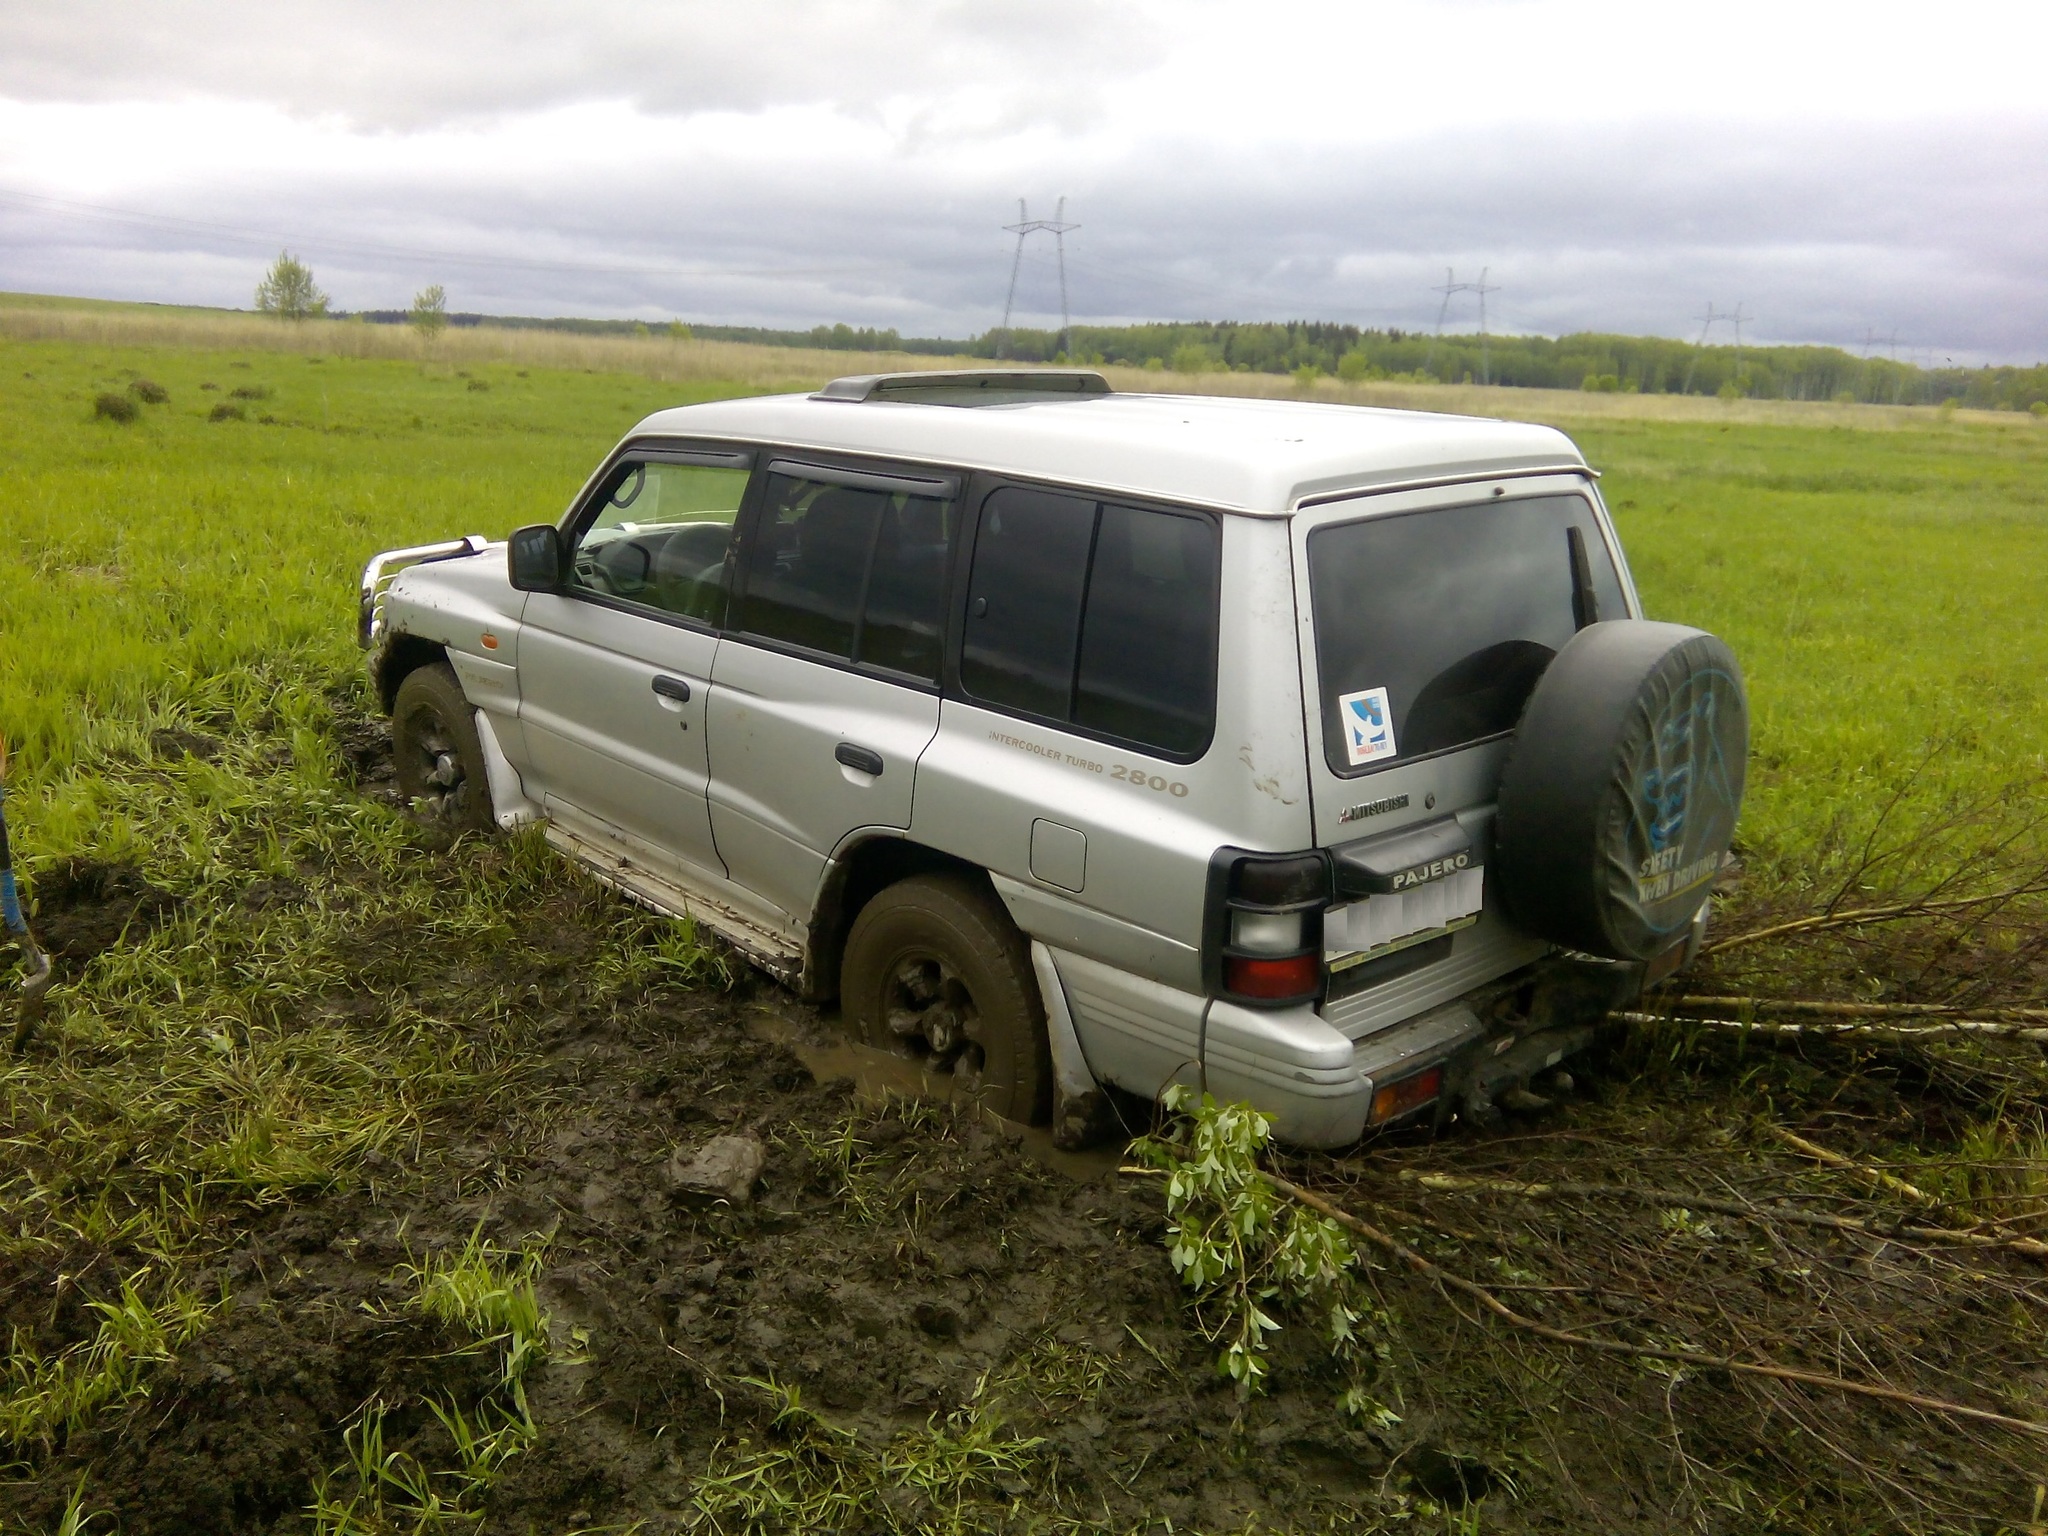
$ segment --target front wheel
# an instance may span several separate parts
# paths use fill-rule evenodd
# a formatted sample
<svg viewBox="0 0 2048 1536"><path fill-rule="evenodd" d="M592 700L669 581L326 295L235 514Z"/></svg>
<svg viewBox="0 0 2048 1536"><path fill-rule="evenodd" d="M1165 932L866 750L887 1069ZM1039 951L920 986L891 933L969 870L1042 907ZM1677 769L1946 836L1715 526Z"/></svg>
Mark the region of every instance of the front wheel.
<svg viewBox="0 0 2048 1536"><path fill-rule="evenodd" d="M848 1027L863 1044L920 1059L929 1070L947 1072L962 1089L1007 1120L1042 1123L1049 1109L1052 1070L1045 1019L1025 940L983 881L958 873L915 876L885 889L862 909L849 934L842 967L841 1002Z"/></svg>
<svg viewBox="0 0 2048 1536"><path fill-rule="evenodd" d="M476 717L451 667L445 662L419 668L407 674L397 690L391 722L396 786L402 799L431 817L462 831L488 831L494 827L494 817Z"/></svg>

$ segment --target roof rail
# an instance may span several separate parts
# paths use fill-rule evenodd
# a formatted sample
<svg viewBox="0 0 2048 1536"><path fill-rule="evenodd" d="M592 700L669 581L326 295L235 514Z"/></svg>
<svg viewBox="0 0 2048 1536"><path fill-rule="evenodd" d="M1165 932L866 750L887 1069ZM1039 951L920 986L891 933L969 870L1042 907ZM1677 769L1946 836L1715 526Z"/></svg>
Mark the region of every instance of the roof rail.
<svg viewBox="0 0 2048 1536"><path fill-rule="evenodd" d="M1103 375L1090 371L1036 369L932 371L848 376L830 382L811 397L817 400L847 402L895 402L953 406L974 406L1019 403L1059 396L1081 397L1105 395L1113 392Z"/></svg>

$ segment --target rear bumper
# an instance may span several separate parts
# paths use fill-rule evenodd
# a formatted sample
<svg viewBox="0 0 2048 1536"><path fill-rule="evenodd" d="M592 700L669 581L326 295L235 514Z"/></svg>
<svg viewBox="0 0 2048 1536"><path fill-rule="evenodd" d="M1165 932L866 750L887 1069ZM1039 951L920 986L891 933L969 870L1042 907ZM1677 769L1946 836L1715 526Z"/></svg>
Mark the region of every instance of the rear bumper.
<svg viewBox="0 0 2048 1536"><path fill-rule="evenodd" d="M1219 1100L1247 1102L1273 1118L1276 1138L1296 1146L1339 1148L1356 1142L1367 1130L1375 1092L1384 1085L1484 1050L1488 1035L1477 1012L1462 1000L1441 1004L1354 1042L1308 1007L1257 1010L1180 991L1069 952L1048 950L1077 1039L1093 1077L1151 1099L1172 1082L1204 1083ZM1447 1083L1463 1071L1446 1070Z"/></svg>

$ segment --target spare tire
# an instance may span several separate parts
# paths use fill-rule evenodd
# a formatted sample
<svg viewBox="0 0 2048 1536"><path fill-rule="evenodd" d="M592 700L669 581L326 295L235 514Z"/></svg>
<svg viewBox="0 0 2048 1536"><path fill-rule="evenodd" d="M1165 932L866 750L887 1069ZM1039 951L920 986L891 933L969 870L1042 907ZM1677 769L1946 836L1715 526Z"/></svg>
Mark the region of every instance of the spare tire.
<svg viewBox="0 0 2048 1536"><path fill-rule="evenodd" d="M1589 624L1560 650L1529 697L1505 766L1498 799L1493 870L1505 911L1520 928L1567 948L1618 960L1647 960L1677 940L1705 902L1730 848L1744 786L1749 717L1740 669L1728 647L1711 634L1683 626L1636 619Z"/></svg>

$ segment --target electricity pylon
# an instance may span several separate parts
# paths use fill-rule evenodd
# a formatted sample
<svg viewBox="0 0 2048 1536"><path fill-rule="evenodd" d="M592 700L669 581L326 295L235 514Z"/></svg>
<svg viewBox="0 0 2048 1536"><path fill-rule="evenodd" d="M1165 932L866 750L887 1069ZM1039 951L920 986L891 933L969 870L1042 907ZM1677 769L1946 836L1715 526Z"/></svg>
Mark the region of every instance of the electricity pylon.
<svg viewBox="0 0 2048 1536"><path fill-rule="evenodd" d="M1064 196L1057 201L1055 216L1050 220L1031 220L1025 198L1019 200L1020 223L1004 228L1018 237L997 351L998 360L1005 357L1016 289L1025 241L1032 232L1050 232L1055 238L1062 313L1061 352L1071 354L1070 317L1064 263L1064 234L1079 228L1078 224L1063 222Z"/></svg>

